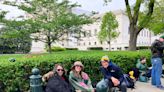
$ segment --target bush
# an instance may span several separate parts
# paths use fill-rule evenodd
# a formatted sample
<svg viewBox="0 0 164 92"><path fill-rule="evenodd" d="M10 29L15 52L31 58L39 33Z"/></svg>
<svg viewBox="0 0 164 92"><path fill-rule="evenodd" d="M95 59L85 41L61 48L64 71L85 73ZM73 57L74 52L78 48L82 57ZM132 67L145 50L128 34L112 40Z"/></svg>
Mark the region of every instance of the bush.
<svg viewBox="0 0 164 92"><path fill-rule="evenodd" d="M51 48L52 52L63 51L67 50L66 49L58 46L54 46ZM46 51L48 51L48 47L47 46Z"/></svg>
<svg viewBox="0 0 164 92"><path fill-rule="evenodd" d="M66 48L66 50L78 50L78 48Z"/></svg>
<svg viewBox="0 0 164 92"><path fill-rule="evenodd" d="M101 47L90 47L86 49L90 50L103 50L103 48Z"/></svg>
<svg viewBox="0 0 164 92"><path fill-rule="evenodd" d="M141 56L145 56L148 60L148 65L150 65L150 52L148 51L128 52L130 51L117 51L113 52L103 51L65 51L61 52L57 52L50 54L29 55L21 55L23 56L17 55L13 55L11 56L17 60L14 62L7 61L9 56L3 56L0 61L0 81L2 81L5 85L5 92L14 92L19 89L23 91L24 92L29 90L29 77L31 74L31 72L32 68L36 67L40 69L42 75L51 70L52 70L55 63L62 63L66 69L70 69L72 65L75 61L80 60L84 65L85 69L84 71L90 75L92 82L96 82L102 79L102 75L99 70L100 60L103 55L108 55L112 61L122 68L125 74L131 67L135 67L136 62L137 64L137 59Z"/></svg>
<svg viewBox="0 0 164 92"><path fill-rule="evenodd" d="M137 50L143 50L146 49L144 50L150 49L150 46L139 46L138 45Z"/></svg>

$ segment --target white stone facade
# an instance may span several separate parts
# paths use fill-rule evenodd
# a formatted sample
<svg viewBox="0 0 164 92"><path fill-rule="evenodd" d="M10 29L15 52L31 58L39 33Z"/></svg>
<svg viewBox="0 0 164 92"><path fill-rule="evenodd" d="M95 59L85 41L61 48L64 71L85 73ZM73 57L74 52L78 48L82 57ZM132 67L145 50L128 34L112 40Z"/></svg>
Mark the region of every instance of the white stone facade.
<svg viewBox="0 0 164 92"><path fill-rule="evenodd" d="M62 46L68 48L78 48L80 50L86 50L91 47L101 47L105 50L108 50L109 48L107 42L100 42L98 39L97 35L100 30L101 22L101 20L104 14L98 14L97 17L101 17L100 18L99 22L96 22L92 24L86 25L85 24L82 28L86 31L83 31L86 33L81 34L81 39L79 40L72 37L72 35L76 35L74 34L69 34L66 36L70 39L65 41L59 42L60 46ZM111 50L126 50L128 49L129 41L129 28L128 30L129 24L129 20L124 11L120 10L112 12L116 15L116 20L118 21L119 25L116 31L120 33L118 37L115 39L111 41ZM146 29L144 29L139 33L137 41L137 46L150 46L155 37L154 38L153 33ZM33 51L35 50L33 50L37 44L33 43L32 50ZM44 45L39 45L42 46ZM44 48L43 46L42 48ZM42 50L41 48L40 50Z"/></svg>
<svg viewBox="0 0 164 92"><path fill-rule="evenodd" d="M129 20L124 11L120 10L112 12L116 15L116 20L118 21L119 25L117 29L115 30L120 33L118 37L115 39L111 41L111 50L126 50L128 49L129 41L129 28L128 30L129 24ZM80 43L78 47L81 50L87 50L87 48L92 47L103 47L104 50L108 50L109 48L108 44L106 43L108 42L100 42L98 39L97 35L100 30L101 22L102 21L88 25L86 25L82 28L86 29L87 33L89 33L89 35L85 37L82 38L82 42L81 40ZM137 42L137 46L150 46L151 44L152 39L153 35L152 32L151 32L146 29L142 30L138 36ZM96 15L100 17L100 21L101 20L104 14L98 14L100 15Z"/></svg>

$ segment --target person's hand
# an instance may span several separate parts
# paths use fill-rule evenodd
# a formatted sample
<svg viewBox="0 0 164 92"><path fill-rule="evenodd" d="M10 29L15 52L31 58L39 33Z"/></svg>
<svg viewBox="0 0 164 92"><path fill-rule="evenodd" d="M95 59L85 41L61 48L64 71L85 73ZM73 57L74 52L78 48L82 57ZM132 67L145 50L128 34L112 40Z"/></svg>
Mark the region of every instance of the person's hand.
<svg viewBox="0 0 164 92"><path fill-rule="evenodd" d="M121 82L117 79L113 77L111 77L112 83L113 81L114 86L118 86L120 83Z"/></svg>
<svg viewBox="0 0 164 92"><path fill-rule="evenodd" d="M48 81L48 79L52 77L54 74L54 72L52 71L48 72L47 74L43 75L42 80L44 82Z"/></svg>

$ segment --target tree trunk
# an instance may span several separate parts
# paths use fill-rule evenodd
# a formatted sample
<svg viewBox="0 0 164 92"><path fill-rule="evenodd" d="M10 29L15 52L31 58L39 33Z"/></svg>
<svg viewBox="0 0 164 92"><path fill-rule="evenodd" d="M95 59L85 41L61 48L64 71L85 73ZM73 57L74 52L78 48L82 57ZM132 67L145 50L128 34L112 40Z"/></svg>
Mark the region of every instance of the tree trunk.
<svg viewBox="0 0 164 92"><path fill-rule="evenodd" d="M129 31L130 33L129 46L129 50L131 51L135 51L136 50L137 36L138 35L137 31L139 31L133 26L135 25L130 25Z"/></svg>
<svg viewBox="0 0 164 92"><path fill-rule="evenodd" d="M48 52L51 53L52 52L51 43L50 41L48 44Z"/></svg>
<svg viewBox="0 0 164 92"><path fill-rule="evenodd" d="M110 41L107 41L109 48L109 52L111 49Z"/></svg>
<svg viewBox="0 0 164 92"><path fill-rule="evenodd" d="M51 44L52 44L50 35L50 31L48 31L47 39L48 51L50 54L52 51Z"/></svg>

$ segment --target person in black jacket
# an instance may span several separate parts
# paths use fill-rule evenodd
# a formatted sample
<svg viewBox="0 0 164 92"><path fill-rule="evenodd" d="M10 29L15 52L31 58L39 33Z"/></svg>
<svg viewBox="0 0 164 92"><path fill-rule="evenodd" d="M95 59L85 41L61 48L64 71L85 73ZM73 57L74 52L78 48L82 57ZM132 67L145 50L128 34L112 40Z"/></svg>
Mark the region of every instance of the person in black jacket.
<svg viewBox="0 0 164 92"><path fill-rule="evenodd" d="M156 40L152 43L151 48L152 56L151 60L152 66L152 72L151 74L152 78L152 82L151 80L152 85L156 86L156 87L161 89L164 90L164 88L161 84L161 80L160 79L162 75L162 61L164 46L164 36L162 36L158 39L160 40Z"/></svg>
<svg viewBox="0 0 164 92"><path fill-rule="evenodd" d="M49 79L48 80L48 83L47 81L45 92L73 92L73 88L71 84L70 84L68 79L65 75L65 70L64 69L61 65L57 64L56 64L53 71L51 71L48 73L44 75L42 79L45 80Z"/></svg>
<svg viewBox="0 0 164 92"><path fill-rule="evenodd" d="M102 67L101 65L100 70L104 76L104 80L103 78L96 86L96 92L107 92L108 88L111 89L113 87L119 87L121 91L122 92L127 92L127 88L125 83L124 80L123 74L121 69L110 61L108 57L109 56L103 56L101 60L101 63Z"/></svg>

